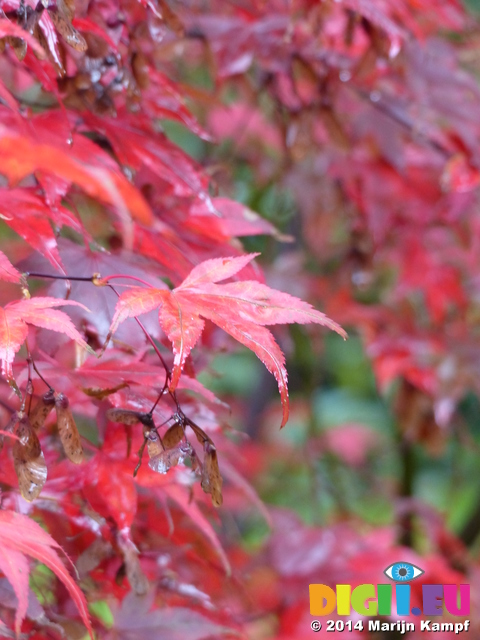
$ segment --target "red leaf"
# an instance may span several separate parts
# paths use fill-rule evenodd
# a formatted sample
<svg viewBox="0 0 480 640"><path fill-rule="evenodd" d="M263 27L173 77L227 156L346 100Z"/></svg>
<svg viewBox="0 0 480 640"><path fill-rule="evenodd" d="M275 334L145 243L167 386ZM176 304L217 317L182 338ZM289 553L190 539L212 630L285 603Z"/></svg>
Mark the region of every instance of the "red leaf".
<svg viewBox="0 0 480 640"><path fill-rule="evenodd" d="M114 206L118 211L126 225L130 219L130 215L146 224L151 224L152 214L144 199L134 186L124 177L109 156L96 145L82 136L73 136L73 153L59 145L37 140L15 132L4 126L0 126L0 170L12 181L16 182L37 171L47 171L70 183L74 183L82 187L86 193Z"/></svg>
<svg viewBox="0 0 480 640"><path fill-rule="evenodd" d="M95 22L91 19L87 17L77 17L72 20L73 26L80 31L92 33L99 36L104 39L115 52L118 52L117 46L108 33Z"/></svg>
<svg viewBox="0 0 480 640"><path fill-rule="evenodd" d="M21 278L21 274L13 266L5 255L5 254L0 251L0 279L5 281L10 282L18 283Z"/></svg>
<svg viewBox="0 0 480 640"><path fill-rule="evenodd" d="M330 328L346 338L346 332L336 323L307 303L287 294L276 291L256 281L242 281L220 285L214 284L233 276L249 263L258 254L251 254L239 257L208 260L195 267L179 287L170 293L164 290L135 288L123 294L118 302L109 333L114 332L120 323L127 318L150 311L157 306L161 306L159 316L161 326L172 343L175 356L170 389L174 390L177 384L186 359L200 337L204 327L202 318L209 319L255 353L275 377L279 387L283 408L282 427L287 422L289 410L287 380L284 356L271 333L261 325L296 323L316 323Z"/></svg>
<svg viewBox="0 0 480 640"><path fill-rule="evenodd" d="M231 571L230 563L212 526L203 514L196 502L190 500L188 492L182 487L178 485L173 484L162 487L161 491L167 494L192 520L192 521L210 541L221 561L227 574L230 575Z"/></svg>
<svg viewBox="0 0 480 640"><path fill-rule="evenodd" d="M24 620L28 605L28 592L29 582L28 584L29 568L27 558L21 553L5 546L0 546L0 570L4 573L14 590L18 600L18 605L15 618L15 631L17 635L20 633L22 621Z"/></svg>
<svg viewBox="0 0 480 640"><path fill-rule="evenodd" d="M199 124L195 118L185 105L183 97L177 89L175 85L168 77L151 67L147 67L145 71L151 85L144 92L143 98L145 110L150 113L153 117L170 118L180 121L194 133L203 139L212 142L212 138Z"/></svg>
<svg viewBox="0 0 480 640"><path fill-rule="evenodd" d="M2 363L2 373L8 378L12 378L12 362L16 354L27 337L29 324L63 333L92 353L91 349L74 326L70 318L64 312L51 309L56 306L71 305L83 307L80 303L73 301L60 300L46 297L39 297L10 303L4 308L0 307L0 359Z"/></svg>
<svg viewBox="0 0 480 640"><path fill-rule="evenodd" d="M121 164L125 165L137 171L143 167L149 170L159 179L171 184L176 195L187 197L194 195L205 201L208 205L212 205L208 192L208 180L194 161L175 145L165 136L151 129L146 121L120 111L121 119L98 118L90 114L85 119L89 126L108 138Z"/></svg>
<svg viewBox="0 0 480 640"><path fill-rule="evenodd" d="M168 290L163 291L156 289L146 289L134 287L128 291L124 292L120 297L116 306L115 311L110 328L109 333L113 334L121 323L128 318L147 313L158 307L168 295Z"/></svg>
<svg viewBox="0 0 480 640"><path fill-rule="evenodd" d="M104 455L98 454L85 469L85 472L91 480L83 488L83 493L95 511L104 517L112 517L120 530L132 525L137 509L137 492L129 461L118 461Z"/></svg>
<svg viewBox="0 0 480 640"><path fill-rule="evenodd" d="M174 294L168 294L165 298L159 313L159 320L162 328L172 344L174 353L174 368L172 373L171 388L176 388L184 364L190 352L198 341L203 331L205 324L196 312L195 306L187 303L182 304Z"/></svg>
<svg viewBox="0 0 480 640"><path fill-rule="evenodd" d="M46 206L42 199L26 189L0 189L0 215L2 220L35 249L45 256L56 269L63 270L60 256L58 252L56 238L47 218L59 220L56 212Z"/></svg>
<svg viewBox="0 0 480 640"><path fill-rule="evenodd" d="M44 11L41 16L38 25L44 36L45 43L47 44L49 53L58 74L62 76L66 73L61 58L59 47L59 40L57 30L48 12L49 11Z"/></svg>
<svg viewBox="0 0 480 640"><path fill-rule="evenodd" d="M196 611L186 607L172 606L165 606L161 608L152 608L153 595L149 594L145 597L140 598L132 592L122 599L121 607L112 607L115 621L111 637L117 640L136 640L140 638L147 640L159 638L163 640L211 640L215 638L225 638L244 637L233 628L222 626L210 620Z"/></svg>
<svg viewBox="0 0 480 640"><path fill-rule="evenodd" d="M480 172L475 168L470 165L465 157L461 155L455 155L446 163L442 177L442 184L445 190L460 193L465 193L476 189L480 184Z"/></svg>
<svg viewBox="0 0 480 640"><path fill-rule="evenodd" d="M215 283L224 280L233 276L246 266L252 260L260 254L256 253L232 258L220 258L205 261L193 269L187 277L178 288L178 290L190 287L195 287L207 283Z"/></svg>
<svg viewBox="0 0 480 640"><path fill-rule="evenodd" d="M263 327L250 323L236 323L211 313L209 318L233 337L254 352L267 368L269 372L273 374L277 382L280 394L283 409L282 428L288 420L289 412L288 387L287 384L288 375L285 367L285 360L284 355L270 331Z"/></svg>
<svg viewBox="0 0 480 640"><path fill-rule="evenodd" d="M28 603L28 567L24 558L24 553L40 561L53 571L58 578L63 582L73 600L90 635L93 640L93 633L90 623L86 601L84 596L66 569L57 552L60 547L52 537L35 522L23 515L11 511L1 510L0 515L0 550L7 552L2 556L0 551L0 567L12 584L19 600L20 618L17 610L16 623L16 629L18 629L25 614ZM17 566L13 567L11 562L5 559L8 553L12 557L23 558ZM27 571L20 578L18 569Z"/></svg>
<svg viewBox="0 0 480 640"><path fill-rule="evenodd" d="M246 206L241 203L225 198L212 198L212 205L216 211L220 216L213 215L211 209L203 202L197 203L191 208L190 212L194 219L197 218L202 225L211 224L218 226L226 237L237 237L259 235L271 235L278 238L283 237L273 225Z"/></svg>

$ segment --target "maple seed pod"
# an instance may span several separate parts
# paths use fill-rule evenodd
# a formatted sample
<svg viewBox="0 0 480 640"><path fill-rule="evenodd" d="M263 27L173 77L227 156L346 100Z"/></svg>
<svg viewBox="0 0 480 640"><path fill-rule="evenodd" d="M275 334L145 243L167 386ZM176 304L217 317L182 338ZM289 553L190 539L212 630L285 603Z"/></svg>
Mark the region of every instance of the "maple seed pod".
<svg viewBox="0 0 480 640"><path fill-rule="evenodd" d="M155 427L152 417L149 413L144 413L132 410L114 408L107 410L106 415L109 420L131 426L139 422L144 425L151 428Z"/></svg>
<svg viewBox="0 0 480 640"><path fill-rule="evenodd" d="M50 17L55 26L57 31L65 41L68 44L77 51L83 52L87 50L87 43L83 37L73 26L70 21L59 12L52 9L48 11Z"/></svg>
<svg viewBox="0 0 480 640"><path fill-rule="evenodd" d="M144 436L147 442L147 449L149 458L153 458L160 454L165 450L162 446L160 438L156 431L152 430L144 429Z"/></svg>
<svg viewBox="0 0 480 640"><path fill-rule="evenodd" d="M190 454L191 446L187 443L173 448L165 450L150 460L148 464L153 471L164 474L171 468L183 462L186 456Z"/></svg>
<svg viewBox="0 0 480 640"><path fill-rule="evenodd" d="M205 456L204 457L204 463L202 473L201 486L204 492L211 495L213 504L217 507L221 506L223 499L221 490L222 488L223 480L220 474L216 449L213 443L207 441L204 445Z"/></svg>
<svg viewBox="0 0 480 640"><path fill-rule="evenodd" d="M80 436L71 411L69 407L69 402L67 397L62 392L55 397L55 406L57 417L57 425L60 438L66 456L75 464L79 464L83 461L84 457Z"/></svg>
<svg viewBox="0 0 480 640"><path fill-rule="evenodd" d="M110 421L124 424L132 426L140 421L139 417L140 413L136 411L114 408L106 410L106 416Z"/></svg>
<svg viewBox="0 0 480 640"><path fill-rule="evenodd" d="M207 442L211 442L210 438L207 435L203 430L190 420L188 423L190 427L194 432L200 444L202 444L204 447Z"/></svg>
<svg viewBox="0 0 480 640"><path fill-rule="evenodd" d="M184 437L184 426L180 423L177 422L169 428L166 432L163 437L163 441L164 445L167 449L171 449L181 442Z"/></svg>
<svg viewBox="0 0 480 640"><path fill-rule="evenodd" d="M48 416L55 405L55 397L54 392L51 388L39 400L30 413L29 418L31 426L36 430L40 429L44 424Z"/></svg>
<svg viewBox="0 0 480 640"><path fill-rule="evenodd" d="M102 388L96 387L82 388L83 392L90 397L93 397L97 399L102 400L116 392L120 390L129 386L128 383L125 382L111 388Z"/></svg>
<svg viewBox="0 0 480 640"><path fill-rule="evenodd" d="M192 447L191 450L190 457L191 463L191 467L196 476L200 477L202 476L203 468L201 463L194 449Z"/></svg>
<svg viewBox="0 0 480 640"><path fill-rule="evenodd" d="M27 417L24 414L20 419L17 426L16 433L19 439L15 441L13 448L13 458L15 471L18 479L20 491L24 499L30 502L38 497L47 479L47 468L38 437L36 433L33 429Z"/></svg>

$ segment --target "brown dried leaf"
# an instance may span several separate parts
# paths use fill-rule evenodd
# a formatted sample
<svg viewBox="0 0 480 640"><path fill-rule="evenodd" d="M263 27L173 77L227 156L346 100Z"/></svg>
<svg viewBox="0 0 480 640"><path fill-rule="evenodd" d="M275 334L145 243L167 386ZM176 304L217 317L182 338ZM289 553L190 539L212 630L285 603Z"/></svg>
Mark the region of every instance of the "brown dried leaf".
<svg viewBox="0 0 480 640"><path fill-rule="evenodd" d="M82 388L83 392L90 397L93 397L102 400L112 394L120 390L129 386L127 382L124 382L112 388L103 389L98 387Z"/></svg>
<svg viewBox="0 0 480 640"><path fill-rule="evenodd" d="M15 471L18 479L20 491L24 499L30 502L37 498L41 491L47 479L47 468L38 437L30 424L28 418L24 415L19 415L20 419L17 426L16 433L19 439L13 446L13 458Z"/></svg>
<svg viewBox="0 0 480 640"><path fill-rule="evenodd" d="M162 18L164 22L175 34L179 36L183 36L185 31L184 26L182 22L176 13L174 13L168 4L165 0L159 0L159 4L160 12Z"/></svg>
<svg viewBox="0 0 480 640"><path fill-rule="evenodd" d="M138 554L138 550L128 536L119 535L117 539L120 548L123 554L127 578L134 593L138 596L145 595L148 590L149 584L148 580L143 571L140 564Z"/></svg>
<svg viewBox="0 0 480 640"><path fill-rule="evenodd" d="M58 32L68 45L80 52L85 52L87 49L87 44L80 32L75 29L69 20L60 13L60 12L52 10L48 10L49 15Z"/></svg>
<svg viewBox="0 0 480 640"><path fill-rule="evenodd" d="M149 87L150 81L149 69L148 60L142 52L135 52L132 57L131 63L133 75L137 84L140 89L145 89Z"/></svg>
<svg viewBox="0 0 480 640"><path fill-rule="evenodd" d="M7 36L5 39L7 43L11 46L18 60L22 62L25 57L27 52L27 44L25 40L21 38L14 36Z"/></svg>
<svg viewBox="0 0 480 640"><path fill-rule="evenodd" d="M81 579L86 578L89 572L97 568L102 561L114 554L111 543L101 538L96 538L91 545L84 550L77 559L75 563L76 568Z"/></svg>
<svg viewBox="0 0 480 640"><path fill-rule="evenodd" d="M55 406L57 417L57 425L60 438L65 454L73 463L78 464L83 463L84 456L80 436L71 411L69 407L68 397L61 393L56 396L55 402Z"/></svg>
<svg viewBox="0 0 480 640"><path fill-rule="evenodd" d="M125 561L127 578L130 585L135 594L139 596L147 594L149 583L141 567L137 553L132 549L127 549L124 553L124 557Z"/></svg>
<svg viewBox="0 0 480 640"><path fill-rule="evenodd" d="M39 400L30 412L29 419L31 426L36 430L40 429L44 424L48 416L55 405L55 398L53 390L48 390Z"/></svg>
<svg viewBox="0 0 480 640"><path fill-rule="evenodd" d="M177 422L169 428L166 432L163 437L163 441L165 448L170 449L177 445L183 440L184 436L184 426L180 423Z"/></svg>
<svg viewBox="0 0 480 640"><path fill-rule="evenodd" d="M212 443L206 442L204 446L205 455L202 473L201 486L204 492L211 495L214 506L219 507L223 503L222 490L223 479L220 474L216 449Z"/></svg>

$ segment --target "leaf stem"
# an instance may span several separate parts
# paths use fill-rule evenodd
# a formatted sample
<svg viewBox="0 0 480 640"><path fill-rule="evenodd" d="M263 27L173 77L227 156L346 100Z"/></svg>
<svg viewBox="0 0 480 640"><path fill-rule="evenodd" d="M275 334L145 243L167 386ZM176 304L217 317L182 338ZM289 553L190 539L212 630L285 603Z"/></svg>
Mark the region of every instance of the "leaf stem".
<svg viewBox="0 0 480 640"><path fill-rule="evenodd" d="M30 355L30 360L34 370L38 376L44 383L49 389L49 390L53 392L54 388L48 383L39 371L32 357Z"/></svg>
<svg viewBox="0 0 480 640"><path fill-rule="evenodd" d="M106 286L109 280L122 278L136 281L150 288L154 288L152 284L149 283L141 278L132 275L118 274L114 274L101 278L96 278L94 283L98 286Z"/></svg>

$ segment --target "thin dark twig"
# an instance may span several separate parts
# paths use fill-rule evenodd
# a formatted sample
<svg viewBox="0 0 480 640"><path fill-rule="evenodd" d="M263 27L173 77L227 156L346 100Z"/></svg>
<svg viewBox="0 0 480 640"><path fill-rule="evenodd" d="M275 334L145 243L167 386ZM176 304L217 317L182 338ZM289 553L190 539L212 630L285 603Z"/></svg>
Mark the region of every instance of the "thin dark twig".
<svg viewBox="0 0 480 640"><path fill-rule="evenodd" d="M148 415L152 416L155 409L158 403L165 392L166 389L168 384L168 376L165 381L164 385L157 398L154 404L150 410Z"/></svg>
<svg viewBox="0 0 480 640"><path fill-rule="evenodd" d="M29 277L33 278L63 280L69 280L83 282L93 282L96 276L85 277L64 275L66 276L58 275L46 274L35 272L27 272L24 274L27 278Z"/></svg>
<svg viewBox="0 0 480 640"><path fill-rule="evenodd" d="M34 370L39 377L49 389L49 390L53 392L55 390L54 389L45 379L39 371L36 365L34 360L30 357L31 362Z"/></svg>

